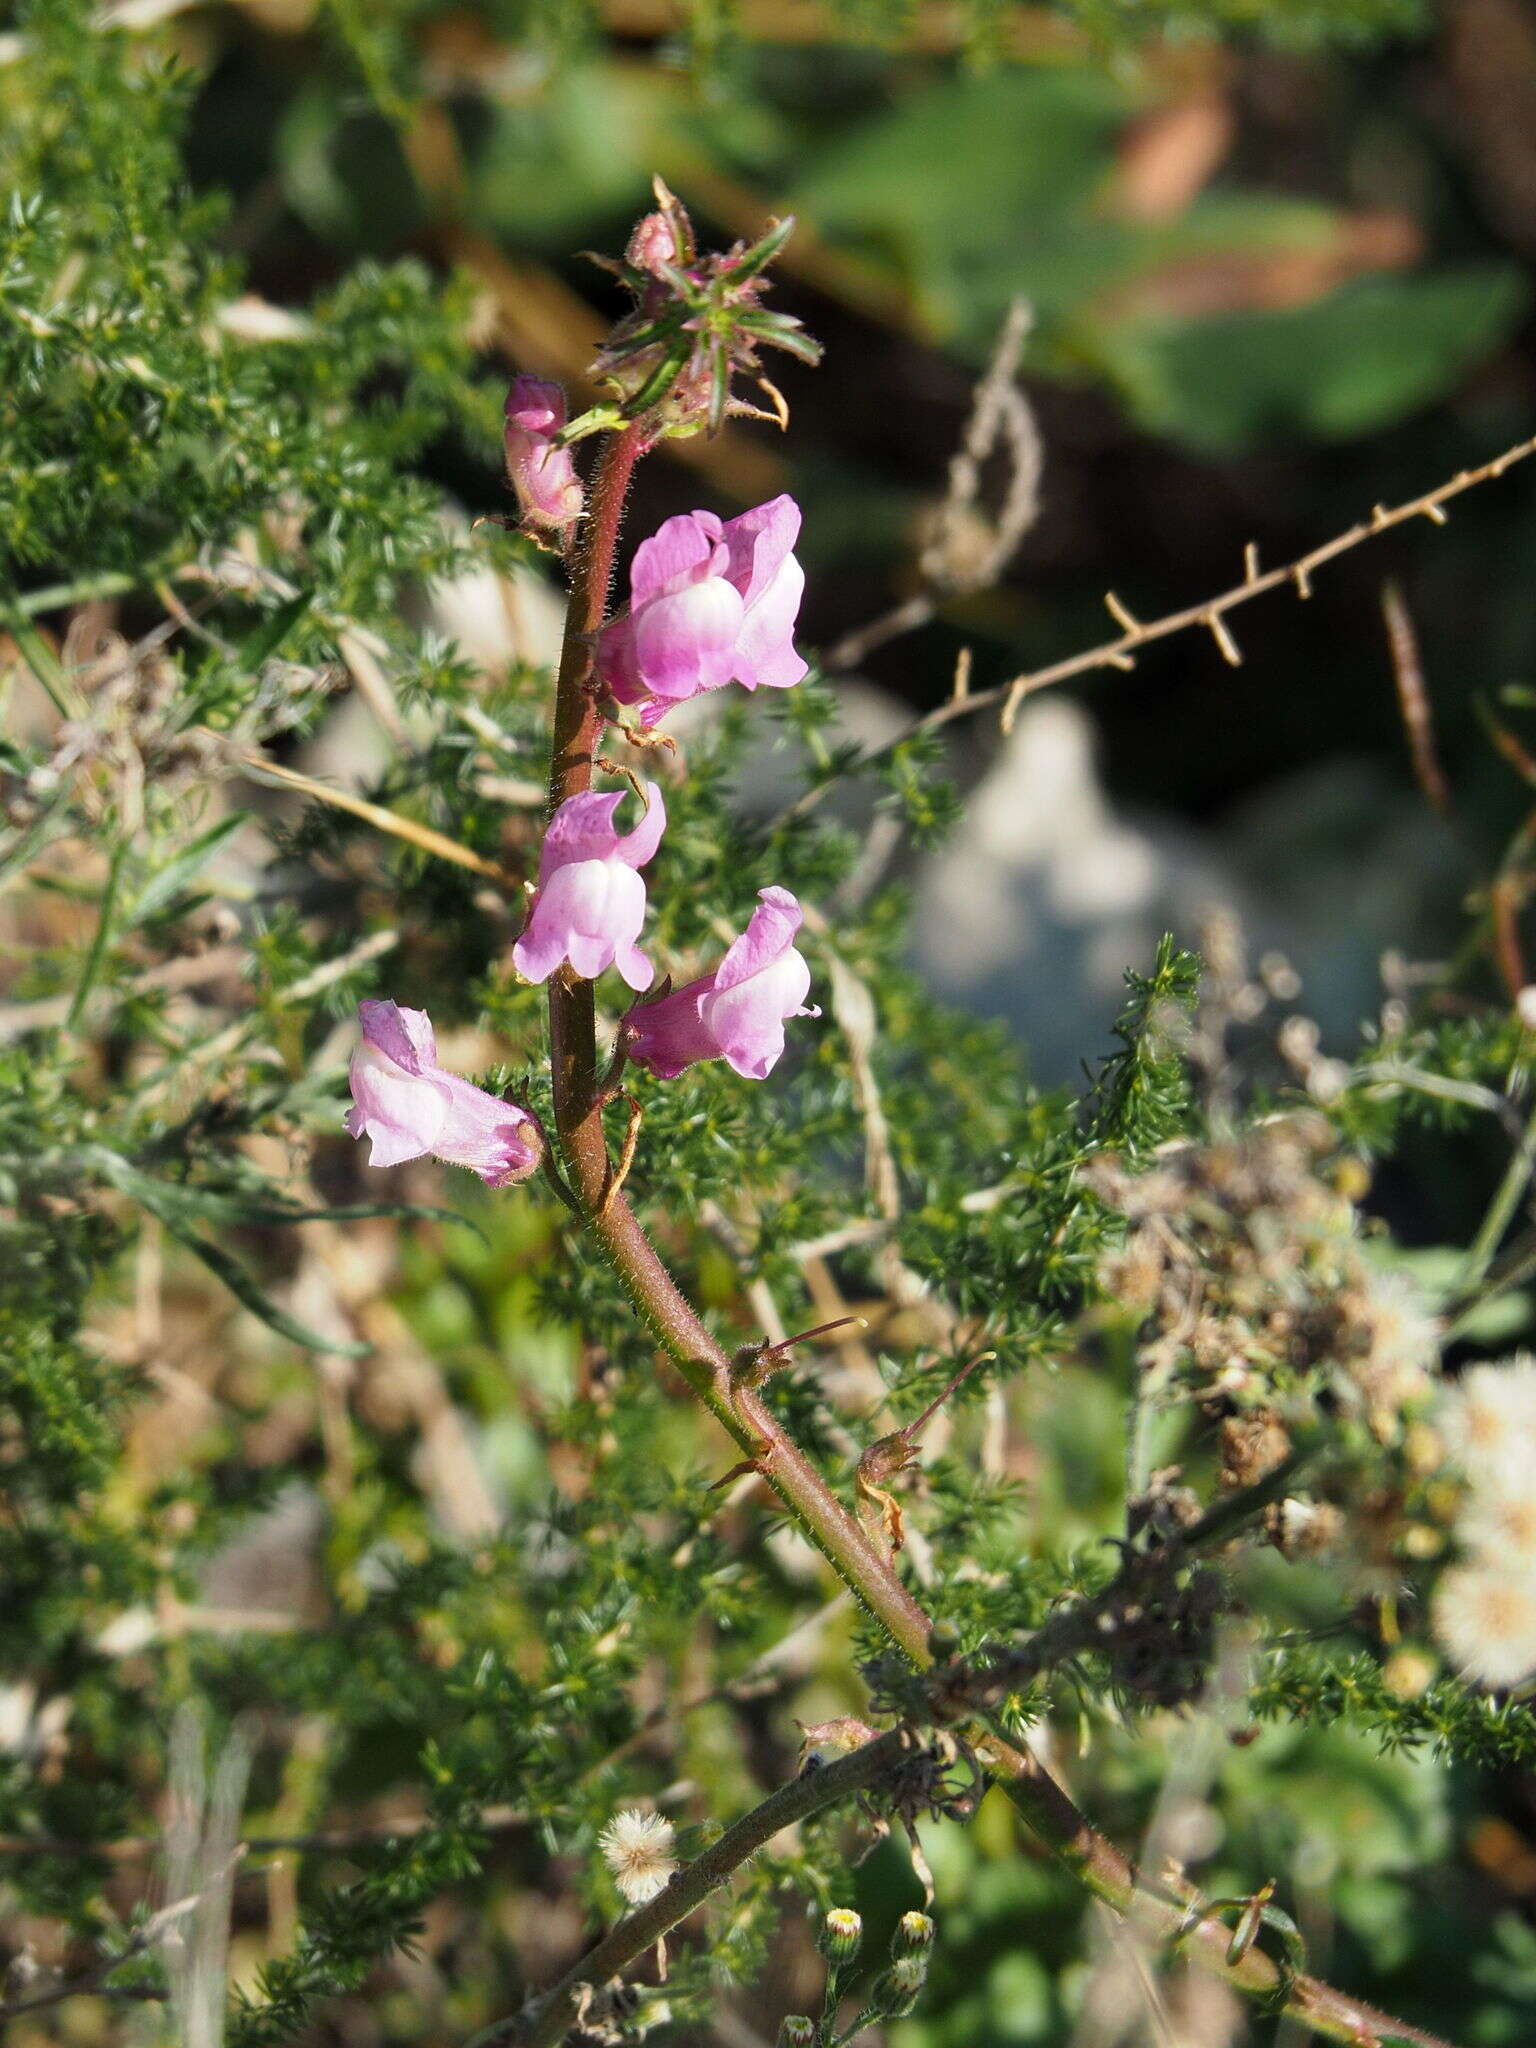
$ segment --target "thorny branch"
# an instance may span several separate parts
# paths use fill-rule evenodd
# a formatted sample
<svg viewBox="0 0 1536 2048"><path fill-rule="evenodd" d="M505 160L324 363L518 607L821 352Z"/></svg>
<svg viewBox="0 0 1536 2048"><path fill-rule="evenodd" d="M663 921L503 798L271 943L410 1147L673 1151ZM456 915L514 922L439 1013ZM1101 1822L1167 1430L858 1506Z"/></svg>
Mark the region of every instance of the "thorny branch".
<svg viewBox="0 0 1536 2048"><path fill-rule="evenodd" d="M1131 669L1141 648L1197 626L1209 630L1229 664L1240 665L1242 655L1226 621L1229 614L1254 598L1289 585L1303 600L1311 595L1313 574L1321 567L1359 545L1418 517L1445 524L1445 505L1469 489L1502 476L1508 469L1536 454L1535 436L1477 467L1463 470L1433 489L1394 507L1376 506L1368 517L1285 566L1262 572L1253 543L1247 545L1243 580L1219 595L1148 622L1139 621L1112 592L1106 594L1105 604L1122 629L1117 637L983 691L964 690L916 720L897 736L867 751L843 771L852 774L876 764L913 739L975 713L1000 707L1002 732L1009 733L1024 698L1050 685L1105 668ZM802 794L773 824L807 813L822 801L832 784L821 782Z"/></svg>

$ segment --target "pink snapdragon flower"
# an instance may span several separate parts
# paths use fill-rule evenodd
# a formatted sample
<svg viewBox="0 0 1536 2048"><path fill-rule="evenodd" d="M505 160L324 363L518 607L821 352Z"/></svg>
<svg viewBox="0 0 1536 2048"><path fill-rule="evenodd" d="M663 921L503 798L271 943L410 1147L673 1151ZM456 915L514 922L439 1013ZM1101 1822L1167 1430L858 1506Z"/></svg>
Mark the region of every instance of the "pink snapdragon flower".
<svg viewBox="0 0 1536 2048"><path fill-rule="evenodd" d="M820 1015L817 1009L802 1007L811 982L808 966L793 942L803 920L798 901L787 889L765 888L745 933L733 943L714 972L652 1003L631 1008L624 1021L630 1034L629 1057L659 1077L669 1080L697 1061L720 1058L745 1078L765 1079L784 1052L786 1018Z"/></svg>
<svg viewBox="0 0 1536 2048"><path fill-rule="evenodd" d="M734 681L749 689L790 687L803 679L808 667L793 647L793 631L804 585L804 574L792 551L802 518L794 499L783 495L725 523L707 510L670 518L637 550L630 572L631 608L604 628L598 640L597 667L603 680L622 704L640 704L642 725L655 725L676 703Z"/></svg>
<svg viewBox="0 0 1536 2048"><path fill-rule="evenodd" d="M363 1037L351 1063L349 1081L354 1103L345 1120L350 1136L371 1139L370 1165L384 1168L427 1155L470 1169L492 1188L523 1181L539 1165L544 1140L536 1122L515 1104L501 1100L437 1065L434 1030L426 1013L376 999L358 1006Z"/></svg>
<svg viewBox="0 0 1536 2048"><path fill-rule="evenodd" d="M616 831L612 819L625 793L583 793L562 802L546 832L541 853L538 888L532 900L527 924L512 953L516 969L529 981L542 982L565 960L579 978L594 979L611 964L634 991L645 991L655 977L652 965L636 945L646 911L646 888L637 870L654 857L667 819L658 785L646 783L647 812L627 836Z"/></svg>
<svg viewBox="0 0 1536 2048"><path fill-rule="evenodd" d="M505 403L505 452L508 478L517 496L525 525L561 536L582 515L584 492L570 449L556 445L555 437L567 424L566 397L560 385L521 374L514 381Z"/></svg>

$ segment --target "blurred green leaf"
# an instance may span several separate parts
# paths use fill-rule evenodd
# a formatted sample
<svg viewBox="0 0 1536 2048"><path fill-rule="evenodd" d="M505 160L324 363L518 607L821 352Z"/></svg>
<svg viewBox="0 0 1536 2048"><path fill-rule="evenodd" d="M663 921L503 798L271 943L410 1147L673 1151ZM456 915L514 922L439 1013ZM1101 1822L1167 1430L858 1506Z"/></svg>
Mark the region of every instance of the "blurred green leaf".
<svg viewBox="0 0 1536 2048"><path fill-rule="evenodd" d="M1139 231L1094 216L1094 201L1110 166L1112 138L1136 104L1128 90L1103 73L1064 66L1059 70L998 72L921 89L825 144L794 184L794 209L824 235L856 240L900 275L941 333L986 344L1011 296L1024 290L1044 317L1069 310L1115 277L1140 248Z"/></svg>
<svg viewBox="0 0 1536 2048"><path fill-rule="evenodd" d="M1509 334L1528 302L1528 289L1512 266L1485 262L1408 277L1380 276L1353 283L1309 306L1180 324L1147 322L1110 329L1097 338L1098 357L1143 425L1217 453L1298 431L1340 438L1366 433L1427 402L1457 380Z"/></svg>

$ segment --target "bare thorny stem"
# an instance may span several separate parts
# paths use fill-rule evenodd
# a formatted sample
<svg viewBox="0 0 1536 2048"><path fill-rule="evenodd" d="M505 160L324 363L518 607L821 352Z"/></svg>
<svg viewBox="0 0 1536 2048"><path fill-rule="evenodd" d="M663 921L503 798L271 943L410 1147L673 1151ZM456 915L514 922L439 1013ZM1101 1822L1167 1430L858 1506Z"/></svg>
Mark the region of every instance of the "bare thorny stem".
<svg viewBox="0 0 1536 2048"><path fill-rule="evenodd" d="M839 1501L768 1408L731 1380L731 1360L681 1293L621 1191L616 1192L603 1130L593 985L560 972L549 987L555 1125L571 1188L591 1230L615 1265L637 1309L703 1403L776 1491L798 1525L917 1669L931 1666L931 1619L899 1579L889 1558ZM1212 1920L1185 1927L1188 1893L1150 1879L1092 1826L1040 1761L984 1726L966 1732L1032 1833L1093 1893L1155 1941L1180 1941L1183 1953L1243 1992L1286 2012L1315 2033L1360 2048L1449 2048L1436 2037L1390 2018L1307 1975L1295 1974L1256 1946L1234 1956L1229 1930ZM620 1923L522 2019L505 2021L480 2037L481 2042L519 2038L526 2048L552 2048L571 2024L581 1983L599 1985L637 1960L783 1826L877 1781L904 1738L894 1730L843 1761L783 1786L674 1878L663 1893ZM623 502L640 445L634 427L607 437L594 479L585 542L575 562L557 687L550 787L551 809L589 787L603 721L592 655L613 572ZM1254 585L1267 588L1290 572L1274 572ZM1099 664L1092 655L1078 659L1072 672ZM1143 639L1174 626L1137 629ZM1501 457L1500 468L1536 447Z"/></svg>
<svg viewBox="0 0 1536 2048"><path fill-rule="evenodd" d="M1104 602L1121 631L1106 641L982 691L962 690L847 766L847 774L870 767L916 737L981 712L1000 707L1003 733L1010 732L1022 700L1043 688L1106 668L1131 670L1142 647L1197 627L1209 631L1227 663L1238 666L1243 658L1227 622L1229 613L1258 597L1288 586L1303 600L1312 595L1312 577L1317 570L1361 544L1420 517L1445 524L1445 505L1467 491L1502 476L1508 469L1536 455L1535 436L1395 507L1376 505L1369 516L1286 565L1262 571L1252 543L1246 548L1243 580L1218 595L1150 621L1139 620L1111 591ZM832 784L826 781L809 789L788 808L785 818L803 814L821 802Z"/></svg>

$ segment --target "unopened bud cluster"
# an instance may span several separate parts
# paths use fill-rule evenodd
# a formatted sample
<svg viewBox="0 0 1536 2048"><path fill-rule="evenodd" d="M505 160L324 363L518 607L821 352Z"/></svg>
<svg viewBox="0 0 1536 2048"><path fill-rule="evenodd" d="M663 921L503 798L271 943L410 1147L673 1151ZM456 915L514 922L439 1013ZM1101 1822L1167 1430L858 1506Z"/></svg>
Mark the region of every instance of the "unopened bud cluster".
<svg viewBox="0 0 1536 2048"><path fill-rule="evenodd" d="M715 253L700 252L688 214L660 180L655 183L658 209L636 225L622 263L603 262L635 296L635 310L616 326L591 369L594 377L617 391L622 418L643 421L649 439L717 431L729 413L784 420L783 402L761 372L759 353L764 346L780 349L814 365L822 351L795 317L763 308L767 268L789 239L794 220L777 221L760 240ZM770 414L734 396L732 383L738 375L752 376L775 405Z"/></svg>
<svg viewBox="0 0 1536 2048"><path fill-rule="evenodd" d="M822 1955L832 1964L841 1965L853 1960L858 1954L863 1932L861 1916L851 1909L835 1908L827 1913L818 1937L818 1947Z"/></svg>
<svg viewBox="0 0 1536 2048"><path fill-rule="evenodd" d="M934 1921L925 1913L911 1910L900 1918L892 1936L888 1966L877 1976L866 1997L865 2020L900 2018L912 2011L925 1985L935 1933ZM858 1912L839 1907L828 1912L817 1937L817 1947L830 1966L828 2009L829 2015L839 2002L841 1989L858 1956L863 1937L863 1923ZM798 2020L786 2021L780 2035L780 2048L805 2048L813 2036L798 2031L803 2023Z"/></svg>

